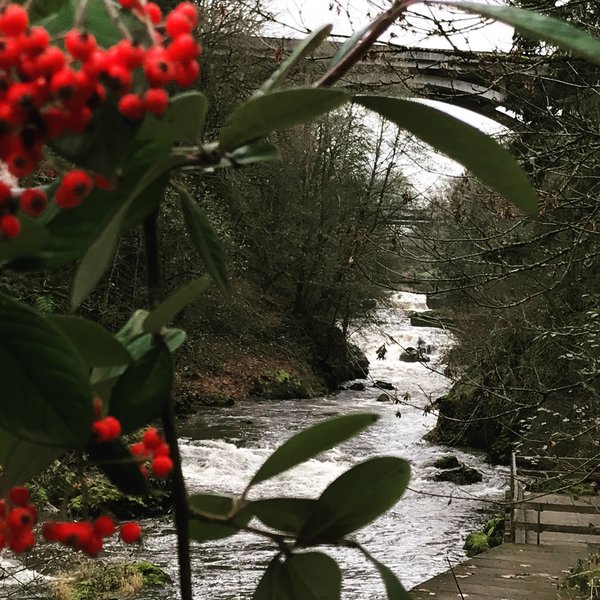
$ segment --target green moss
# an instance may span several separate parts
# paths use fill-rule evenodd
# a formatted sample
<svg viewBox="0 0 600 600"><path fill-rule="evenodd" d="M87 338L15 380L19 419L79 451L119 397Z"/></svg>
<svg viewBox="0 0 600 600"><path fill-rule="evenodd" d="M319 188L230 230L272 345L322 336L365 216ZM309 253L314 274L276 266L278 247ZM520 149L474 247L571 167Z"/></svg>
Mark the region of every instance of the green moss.
<svg viewBox="0 0 600 600"><path fill-rule="evenodd" d="M465 540L464 548L469 556L474 556L499 545L503 543L505 521L503 516L496 516L487 520L483 526L482 530L470 533Z"/></svg>
<svg viewBox="0 0 600 600"><path fill-rule="evenodd" d="M318 378L315 374L309 371L297 374L293 374L283 369L276 369L263 374L256 380L253 388L251 394L271 400L276 399L307 399L322 394L325 390L324 382Z"/></svg>
<svg viewBox="0 0 600 600"><path fill-rule="evenodd" d="M148 561L141 561L131 566L134 570L142 575L143 581L145 586L151 586L156 587L166 585L172 581L167 573L154 564Z"/></svg>
<svg viewBox="0 0 600 600"><path fill-rule="evenodd" d="M464 548L467 552L467 556L471 557L490 549L488 541L488 537L485 533L481 532L473 532L468 535L465 541Z"/></svg>

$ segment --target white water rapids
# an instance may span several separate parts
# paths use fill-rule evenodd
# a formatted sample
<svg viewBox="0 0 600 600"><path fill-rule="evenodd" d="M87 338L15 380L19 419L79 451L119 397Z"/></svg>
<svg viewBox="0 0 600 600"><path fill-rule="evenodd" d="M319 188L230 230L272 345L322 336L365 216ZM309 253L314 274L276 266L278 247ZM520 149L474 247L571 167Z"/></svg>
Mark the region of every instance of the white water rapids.
<svg viewBox="0 0 600 600"><path fill-rule="evenodd" d="M317 497L325 486L354 464L374 455L395 455L409 460L412 466L410 489L393 509L358 533L357 537L375 557L391 568L408 588L448 568L448 558L454 565L464 557L463 538L485 518L480 513L485 504L451 497L500 498L506 484L503 470L484 464L479 457L451 449L460 461L481 471L484 477L481 483L463 487L432 481L432 462L449 450L422 441L422 435L435 425L435 416L423 414L423 406L447 391L447 379L438 373L443 350L451 341L442 329L412 328L406 316L406 310L426 310L424 296L399 292L392 299L391 306L378 311L377 324L354 334L354 340L366 353L371 363L370 379L364 391L342 391L329 396L308 400L240 403L229 409L203 409L185 424L181 431L185 476L191 493L240 494L253 474L272 451L296 431L329 416L367 411L378 412L382 417L373 427L343 445L259 486L252 497L271 495ZM249 600L260 576L276 549L267 541L244 533L225 540L192 546L195 596L199 600ZM345 549L333 552L327 548L340 561L344 577L344 600L379 600L385 598L385 592L375 572L357 552ZM135 557L143 556L167 569L175 579L177 574L175 537L171 522L166 519L146 521L146 536L143 549L133 553ZM397 359L403 347L416 346L419 336L434 347L430 365L402 362ZM384 380L394 385L400 398L408 391L412 406L399 406L375 400L381 391L372 387L373 380ZM174 600L178 595L174 588L143 592L143 599ZM385 341L388 349L386 360L376 360L376 350ZM123 555L122 546L110 548L110 556ZM399 407L402 417L395 416Z"/></svg>

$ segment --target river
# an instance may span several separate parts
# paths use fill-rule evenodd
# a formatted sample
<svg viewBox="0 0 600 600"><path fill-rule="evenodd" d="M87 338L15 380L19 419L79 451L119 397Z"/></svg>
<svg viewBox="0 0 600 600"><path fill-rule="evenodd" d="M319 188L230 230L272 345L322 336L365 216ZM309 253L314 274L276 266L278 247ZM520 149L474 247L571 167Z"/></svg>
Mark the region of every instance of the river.
<svg viewBox="0 0 600 600"><path fill-rule="evenodd" d="M341 446L257 487L253 497L271 495L317 497L325 486L354 464L374 455L395 455L409 460L412 466L411 488L391 511L359 532L357 537L373 555L395 571L407 589L448 568L448 559L454 564L464 559L463 538L483 519L481 502L466 499L499 498L504 491L506 478L503 470L484 464L479 456L454 450L460 461L481 471L484 475L482 483L463 487L432 481L432 462L448 450L422 441L422 435L435 425L435 417L423 411L430 398L441 396L448 387L447 379L439 372L444 350L452 341L443 330L411 327L405 311L426 309L424 296L398 292L376 316L376 324L353 333L354 341L364 350L371 362L370 378L364 391L343 391L313 400L239 403L230 409L203 409L187 421L181 429L184 472L190 492L239 494L270 452L295 432L322 419L335 415L369 411L379 413L381 418L373 427ZM239 534L226 540L193 546L193 568L195 576L195 597L204 600L249 599L266 564L275 552L267 541L247 534ZM350 550L332 552L340 561L344 576L344 600L376 600L385 598L385 592L377 576L361 556ZM172 524L166 520L147 520L144 547L130 554L145 557L165 568L176 578L176 545ZM429 365L402 362L397 359L403 346L415 346L419 336L434 346ZM371 380L384 380L393 384L399 397L409 392L411 406L377 402L381 390L372 387ZM172 589L143 593L144 600L175 600L178 594ZM376 350L385 341L388 349L386 360L376 360ZM121 545L108 548L109 555L116 556L124 552Z"/></svg>

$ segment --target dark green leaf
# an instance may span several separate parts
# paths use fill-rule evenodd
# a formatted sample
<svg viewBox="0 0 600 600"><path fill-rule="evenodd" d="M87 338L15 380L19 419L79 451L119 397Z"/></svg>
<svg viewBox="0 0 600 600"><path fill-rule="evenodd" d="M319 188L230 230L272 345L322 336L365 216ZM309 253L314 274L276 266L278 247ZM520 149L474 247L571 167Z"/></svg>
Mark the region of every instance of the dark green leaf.
<svg viewBox="0 0 600 600"><path fill-rule="evenodd" d="M258 585L253 595L252 600L289 600L293 598L291 588L291 583L286 572L283 568L283 564L279 555L277 554L269 564Z"/></svg>
<svg viewBox="0 0 600 600"><path fill-rule="evenodd" d="M127 198L112 215L95 241L89 246L80 263L74 279L71 302L72 308L77 308L92 291L104 273L109 264L115 249L124 219L136 198L143 192L152 186L156 186L152 194L161 194L166 186L166 180L163 176L178 165L185 163L185 158L179 155L170 155L160 159L150 167L137 183Z"/></svg>
<svg viewBox="0 0 600 600"><path fill-rule="evenodd" d="M410 478L410 466L406 461L395 457L377 457L358 464L339 477L327 487L318 500L318 506L299 536L303 543L313 543L318 540L336 540L368 524L393 506L404 493Z"/></svg>
<svg viewBox="0 0 600 600"><path fill-rule="evenodd" d="M437 150L463 165L485 184L530 214L535 214L537 207L537 197L525 174L508 151L490 137L474 127L442 111L418 102L391 97L369 96L356 96L356 102L379 114L427 143Z"/></svg>
<svg viewBox="0 0 600 600"><path fill-rule="evenodd" d="M252 98L242 105L230 116L220 134L219 141L222 148L227 151L243 146L267 136L270 132L287 128L313 119L342 105L350 98L344 90L323 88L295 88L286 90L277 91Z"/></svg>
<svg viewBox="0 0 600 600"><path fill-rule="evenodd" d="M283 565L291 580L294 600L339 600L341 596L341 583L342 579L340 570L335 560L322 552L309 552L300 554L296 553L288 555Z"/></svg>
<svg viewBox="0 0 600 600"><path fill-rule="evenodd" d="M95 111L89 132L83 135L67 133L52 141L51 146L58 154L82 167L90 169L103 175L108 178L114 178L133 147L137 130L139 125L126 120L120 115L115 106L107 103L103 105L101 110Z"/></svg>
<svg viewBox="0 0 600 600"><path fill-rule="evenodd" d="M58 449L36 445L18 438L4 430L0 430L0 497L5 496L7 491L12 487L26 482L40 473L54 461L63 451Z"/></svg>
<svg viewBox="0 0 600 600"><path fill-rule="evenodd" d="M9 260L33 254L41 250L47 242L49 236L47 231L44 227L34 220L24 215L19 215L22 227L20 235L12 241L0 241L0 261Z"/></svg>
<svg viewBox="0 0 600 600"><path fill-rule="evenodd" d="M84 363L90 367L102 367L118 365L126 365L132 362L132 358L122 344L104 328L96 323L77 316L67 315L51 315L44 316L47 320L60 330L63 335L68 338L79 353Z"/></svg>
<svg viewBox="0 0 600 600"><path fill-rule="evenodd" d="M202 93L195 91L180 93L172 99L165 114L159 119L151 115L147 116L138 135L141 139L165 140L172 143L177 141L193 143L201 141L208 105L208 101Z"/></svg>
<svg viewBox="0 0 600 600"><path fill-rule="evenodd" d="M5 296L0 296L0 378L2 382L2 391L0 407L0 426L21 438L34 443L65 448L83 446L90 436L93 417L92 404L92 391L86 370L76 350L60 332L34 311Z"/></svg>
<svg viewBox="0 0 600 600"><path fill-rule="evenodd" d="M101 470L102 470L112 483L116 486L125 494L142 496L149 494L149 489L145 478L142 474L138 464L128 449L120 439L112 442L99 444L91 443L87 446L87 451L91 461Z"/></svg>
<svg viewBox="0 0 600 600"><path fill-rule="evenodd" d="M278 531L296 534L300 532L315 510L318 502L315 500L300 498L275 498L253 501L250 506L250 509L255 516L267 526Z"/></svg>
<svg viewBox="0 0 600 600"><path fill-rule="evenodd" d="M131 433L159 417L164 404L170 401L173 378L173 367L170 353L166 345L160 343L145 354L127 369L118 379L112 391L109 413L120 421L124 434Z"/></svg>
<svg viewBox="0 0 600 600"><path fill-rule="evenodd" d="M253 600L339 600L341 596L341 574L337 563L326 554L317 552L300 553L289 554L283 563L279 555L272 560L262 578L253 596Z"/></svg>
<svg viewBox="0 0 600 600"><path fill-rule="evenodd" d="M312 32L305 38L299 42L287 59L283 61L279 67L260 88L255 95L256 96L264 94L274 89L280 85L293 67L303 60L307 56L319 47L322 43L330 34L332 29L332 25L326 25Z"/></svg>
<svg viewBox="0 0 600 600"><path fill-rule="evenodd" d="M166 324L172 321L177 314L186 306L192 302L203 293L208 287L210 280L206 277L202 277L189 282L181 287L162 302L156 308L152 310L144 322L144 331L151 333L159 333Z"/></svg>
<svg viewBox="0 0 600 600"><path fill-rule="evenodd" d="M205 515L197 514L190 518L190 537L196 541L201 542L226 538L235 534L248 523L252 515L251 511L244 507L233 514L234 498L207 494L190 495L189 501L190 507L194 510ZM216 519L211 522L211 518Z"/></svg>
<svg viewBox="0 0 600 600"><path fill-rule="evenodd" d="M214 230L203 212L185 188L177 186L180 195L181 205L186 227L195 246L198 251L207 271L222 291L229 294L230 288L225 257L222 247Z"/></svg>
<svg viewBox="0 0 600 600"><path fill-rule="evenodd" d="M527 10L513 7L497 6L472 2L457 1L452 3L452 5L467 11L508 24L527 37L548 42L592 62L600 64L600 39L591 35L576 27L557 19Z"/></svg>
<svg viewBox="0 0 600 600"><path fill-rule="evenodd" d="M278 148L274 145L263 141L259 141L239 148L228 154L227 157L235 166L243 166L251 164L279 160L280 156Z"/></svg>
<svg viewBox="0 0 600 600"><path fill-rule="evenodd" d="M385 585L388 600L411 600L411 596L404 588L394 573L385 565L378 561L368 553L364 552L365 556L370 560L377 569Z"/></svg>
<svg viewBox="0 0 600 600"><path fill-rule="evenodd" d="M319 423L302 431L295 435L278 448L266 461L252 479L249 487L285 471L321 453L354 436L377 421L379 415L368 413L360 413L336 417Z"/></svg>

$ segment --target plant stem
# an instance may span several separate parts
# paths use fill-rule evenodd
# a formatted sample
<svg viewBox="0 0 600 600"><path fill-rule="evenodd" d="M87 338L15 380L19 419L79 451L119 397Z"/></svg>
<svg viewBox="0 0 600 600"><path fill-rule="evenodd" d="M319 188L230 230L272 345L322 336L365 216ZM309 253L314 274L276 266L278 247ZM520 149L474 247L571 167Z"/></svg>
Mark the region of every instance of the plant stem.
<svg viewBox="0 0 600 600"><path fill-rule="evenodd" d="M177 535L180 588L181 600L193 600L192 591L192 579L190 553L189 514L186 489L182 471L181 457L178 444L173 403L170 397L162 409L162 424L166 441L169 446L171 458L173 462L172 481L172 488L174 508L174 519ZM159 210L155 209L145 220L143 225L146 256L148 293L150 306L154 307L161 301L162 292L160 265L160 251L158 237L158 224Z"/></svg>
<svg viewBox="0 0 600 600"><path fill-rule="evenodd" d="M338 81L359 61L365 56L377 40L406 10L412 4L417 3L417 0L396 0L392 6L386 11L378 16L373 22L363 38L354 45L339 62L330 68L319 81L314 84L314 87L329 87Z"/></svg>

